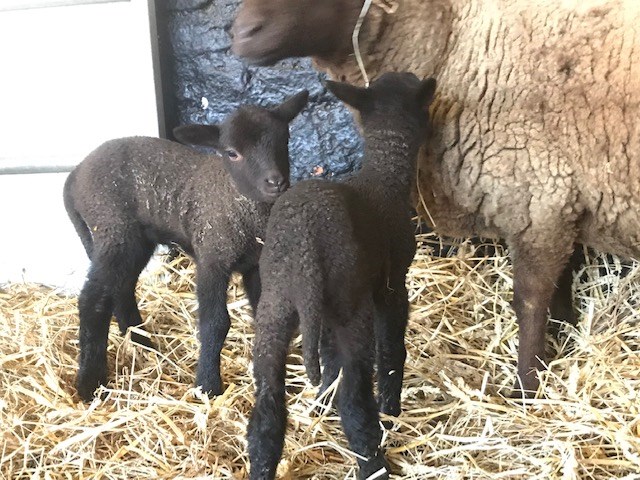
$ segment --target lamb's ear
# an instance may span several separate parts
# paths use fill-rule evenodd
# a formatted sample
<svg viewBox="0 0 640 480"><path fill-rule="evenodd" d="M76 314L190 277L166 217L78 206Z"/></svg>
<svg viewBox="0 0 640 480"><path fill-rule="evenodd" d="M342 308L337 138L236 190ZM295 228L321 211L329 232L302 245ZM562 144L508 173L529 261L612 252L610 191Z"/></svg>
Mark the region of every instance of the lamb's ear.
<svg viewBox="0 0 640 480"><path fill-rule="evenodd" d="M299 114L306 105L308 101L309 93L306 89L301 91L286 100L281 104L271 110L277 117L289 123Z"/></svg>
<svg viewBox="0 0 640 480"><path fill-rule="evenodd" d="M370 98L370 92L368 89L355 86L346 83L327 80L326 83L327 88L338 98L345 103L361 111L366 107Z"/></svg>
<svg viewBox="0 0 640 480"><path fill-rule="evenodd" d="M218 125L206 125L195 124L191 125L186 125L175 127L173 130L173 134L177 141L183 144L190 145L197 145L202 146L217 147L219 143L219 139L220 131Z"/></svg>
<svg viewBox="0 0 640 480"><path fill-rule="evenodd" d="M435 93L436 85L436 80L432 77L422 81L420 88L417 95L417 101L420 106L425 110L427 110L431 104Z"/></svg>

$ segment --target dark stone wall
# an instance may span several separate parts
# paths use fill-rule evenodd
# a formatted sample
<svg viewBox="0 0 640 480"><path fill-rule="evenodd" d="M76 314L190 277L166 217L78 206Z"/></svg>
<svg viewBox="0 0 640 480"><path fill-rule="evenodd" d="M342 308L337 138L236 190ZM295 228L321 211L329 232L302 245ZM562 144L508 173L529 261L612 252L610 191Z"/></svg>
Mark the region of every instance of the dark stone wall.
<svg viewBox="0 0 640 480"><path fill-rule="evenodd" d="M313 69L309 59L283 61L272 67L251 67L231 54L228 31L241 0L159 0L159 30L164 31L167 38L160 42L161 55L164 60L165 84L170 83L172 88L164 93L168 108L167 124L169 132L176 124L195 123L215 123L239 105L245 103L272 105L305 88L311 92L309 105L292 124L290 148L292 181L296 181L313 175L334 178L348 173L359 167L362 154L362 143L349 111L322 86L323 76Z"/></svg>

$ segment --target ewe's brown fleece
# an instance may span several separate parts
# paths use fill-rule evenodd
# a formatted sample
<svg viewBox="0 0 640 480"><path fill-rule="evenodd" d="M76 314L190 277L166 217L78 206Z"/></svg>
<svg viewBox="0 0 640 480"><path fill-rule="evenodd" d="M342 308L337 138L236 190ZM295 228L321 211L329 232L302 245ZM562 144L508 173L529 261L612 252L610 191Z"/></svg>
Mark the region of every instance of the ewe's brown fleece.
<svg viewBox="0 0 640 480"><path fill-rule="evenodd" d="M513 246L526 245L526 250L569 252L574 240L608 252L640 258L640 29L640 3L632 0L543 1L533 4L520 0L403 0L394 14L388 15L373 4L359 40L368 75L373 78L388 70L411 70L419 76L434 75L438 81L438 94L432 113L435 135L420 157L419 185L426 209L440 233L459 236L476 234L506 238ZM362 77L353 56L316 61L319 67L327 70L330 76L362 85Z"/></svg>

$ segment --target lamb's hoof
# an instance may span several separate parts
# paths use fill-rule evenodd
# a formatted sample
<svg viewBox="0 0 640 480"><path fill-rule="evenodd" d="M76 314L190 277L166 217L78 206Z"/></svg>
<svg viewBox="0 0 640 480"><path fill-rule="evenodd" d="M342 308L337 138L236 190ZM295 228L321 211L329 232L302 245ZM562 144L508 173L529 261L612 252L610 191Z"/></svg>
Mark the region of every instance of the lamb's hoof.
<svg viewBox="0 0 640 480"><path fill-rule="evenodd" d="M327 396L320 398L322 394L317 394L315 401L316 403L310 413L311 416L316 418L321 417L330 413L335 413L337 409L335 403L331 397L332 396Z"/></svg>
<svg viewBox="0 0 640 480"><path fill-rule="evenodd" d="M140 334L132 331L131 334L131 341L137 344L142 346L153 350L157 350L156 346L155 345L151 340L149 337Z"/></svg>
<svg viewBox="0 0 640 480"><path fill-rule="evenodd" d="M359 460L360 469L357 477L361 480L366 480L373 477L375 480L384 479L388 479L391 471L390 467L381 451L378 451L378 453L367 461L363 461Z"/></svg>
<svg viewBox="0 0 640 480"><path fill-rule="evenodd" d="M384 414L393 417L399 416L402 410L400 407L400 402L396 402L386 403L383 402L380 406L379 411Z"/></svg>
<svg viewBox="0 0 640 480"><path fill-rule="evenodd" d="M275 469L264 468L260 469L251 467L249 474L249 480L270 480L275 478Z"/></svg>
<svg viewBox="0 0 640 480"><path fill-rule="evenodd" d="M398 417L401 412L401 406L400 399L390 400L379 397L378 402L379 412L386 415L394 417ZM383 427L388 430L392 428L394 423L393 420L382 420Z"/></svg>
<svg viewBox="0 0 640 480"><path fill-rule="evenodd" d="M387 419L389 420L381 420L381 422L385 430L390 430L392 429L394 425L394 422L395 421Z"/></svg>
<svg viewBox="0 0 640 480"><path fill-rule="evenodd" d="M335 392L325 393L332 385L336 378L336 375L328 375L325 370L322 380L322 383L315 398L316 404L310 414L315 417L320 417L329 413L335 413L337 409Z"/></svg>
<svg viewBox="0 0 640 480"><path fill-rule="evenodd" d="M208 388L203 386L201 386L203 394L204 393L206 393L209 398L211 398L222 395L223 394L225 389L222 387L212 387Z"/></svg>
<svg viewBox="0 0 640 480"><path fill-rule="evenodd" d="M76 388L80 397L84 402L89 403L93 400L96 389L101 385L106 385L107 381L106 374L106 367L102 369L94 369L90 370L84 369L80 369L76 380Z"/></svg>
<svg viewBox="0 0 640 480"><path fill-rule="evenodd" d="M208 394L209 398L221 395L224 391L224 387L221 378L219 377L216 379L209 378L201 380L200 381L198 376L195 383L195 387L201 387L202 392Z"/></svg>
<svg viewBox="0 0 640 480"><path fill-rule="evenodd" d="M379 400L379 412L387 415L396 417L400 415L401 411L401 406L399 400L395 401L391 401Z"/></svg>

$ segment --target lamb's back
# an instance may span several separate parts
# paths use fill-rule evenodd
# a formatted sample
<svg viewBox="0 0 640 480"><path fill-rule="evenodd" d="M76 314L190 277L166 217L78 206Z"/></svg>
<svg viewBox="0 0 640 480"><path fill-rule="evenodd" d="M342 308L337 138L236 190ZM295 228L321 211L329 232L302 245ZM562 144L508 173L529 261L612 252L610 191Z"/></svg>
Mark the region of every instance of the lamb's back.
<svg viewBox="0 0 640 480"><path fill-rule="evenodd" d="M189 147L163 139L147 137L129 137L106 142L91 153L74 171L74 194L79 211L91 229L98 229L103 225L114 222L118 217L134 218L151 230L156 230L161 237L163 232L182 232L207 214L211 217L210 224L216 216L229 216L232 201L237 194L219 157L200 153Z"/></svg>
<svg viewBox="0 0 640 480"><path fill-rule="evenodd" d="M309 180L297 184L279 198L272 210L267 229L267 237L261 260L261 275L274 280L277 285L289 285L295 288L322 289L330 298L333 291L347 288L364 289L380 277L387 253L388 243L388 233L380 228L382 220L376 209L366 202L366 198L348 184L316 180ZM300 279L313 279L314 285L301 283Z"/></svg>

